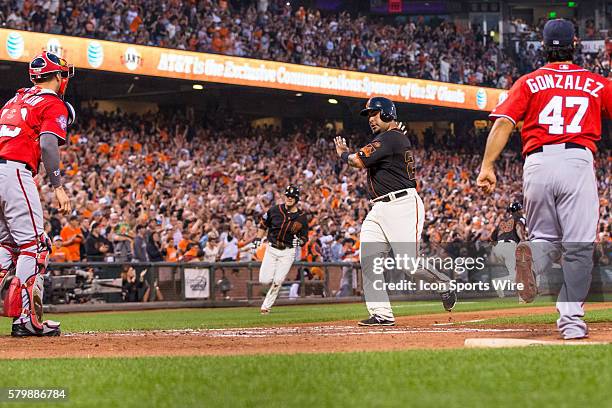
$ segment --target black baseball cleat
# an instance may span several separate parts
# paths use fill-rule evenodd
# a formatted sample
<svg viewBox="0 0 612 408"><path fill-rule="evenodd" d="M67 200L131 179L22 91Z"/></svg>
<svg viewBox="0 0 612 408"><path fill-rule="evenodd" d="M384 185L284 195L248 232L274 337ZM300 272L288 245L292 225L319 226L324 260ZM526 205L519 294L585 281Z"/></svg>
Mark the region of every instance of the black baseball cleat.
<svg viewBox="0 0 612 408"><path fill-rule="evenodd" d="M457 295L456 291L452 290L447 291L440 294L442 303L445 310L449 312L454 308L457 302Z"/></svg>
<svg viewBox="0 0 612 408"><path fill-rule="evenodd" d="M358 325L361 326L393 326L395 325L395 321L387 320L383 318L374 315L369 318L361 321L359 321Z"/></svg>
<svg viewBox="0 0 612 408"><path fill-rule="evenodd" d="M43 322L43 329L41 330L34 328L30 321L25 323L17 324L13 324L11 334L12 337L51 337L60 336L61 332L60 323L49 320Z"/></svg>

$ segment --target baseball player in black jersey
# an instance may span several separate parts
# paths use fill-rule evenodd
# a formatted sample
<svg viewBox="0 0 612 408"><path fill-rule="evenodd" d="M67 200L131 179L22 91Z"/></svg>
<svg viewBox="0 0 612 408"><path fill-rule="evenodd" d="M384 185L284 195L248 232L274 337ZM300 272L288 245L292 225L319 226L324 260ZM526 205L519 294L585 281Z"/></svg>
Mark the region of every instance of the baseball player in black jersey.
<svg viewBox="0 0 612 408"><path fill-rule="evenodd" d="M391 100L381 97L372 97L360 114L368 117L370 127L375 136L372 141L357 152L351 154L344 138L336 137L334 141L338 156L352 167L367 170L367 190L373 206L363 222L360 235L360 259L362 271L365 300L370 317L360 322L362 326L394 325L395 320L386 290L381 290L380 282L385 277L374 269L372 260L388 257L391 251L395 254L406 254L415 260L419 253L418 247L424 223L424 208L423 203L416 190L415 165L410 142L397 121L396 107ZM446 275L436 271L427 270L420 268L408 272L428 282L444 283L450 280ZM450 311L456 303L456 292L440 291L444 308Z"/></svg>
<svg viewBox="0 0 612 408"><path fill-rule="evenodd" d="M285 204L276 205L272 207L263 215L256 238L253 242L254 249L259 247L263 238L267 236L268 245L259 271L259 282L266 285L271 284L261 308L261 314L268 314L276 299L283 283L296 257L296 247L301 246L307 241L308 233L308 220L306 216L297 206L300 196L298 187L290 184L285 191Z"/></svg>
<svg viewBox="0 0 612 408"><path fill-rule="evenodd" d="M508 272L510 282L516 282L516 258L515 253L518 243L526 239L526 221L521 212L523 206L518 202L514 202L507 207L508 215L502 218L492 235L492 240L497 242L492 251L491 255L495 261L505 264ZM495 284L495 281L502 282L507 279L498 278L493 279L495 287L499 297L504 297L504 291L499 283Z"/></svg>

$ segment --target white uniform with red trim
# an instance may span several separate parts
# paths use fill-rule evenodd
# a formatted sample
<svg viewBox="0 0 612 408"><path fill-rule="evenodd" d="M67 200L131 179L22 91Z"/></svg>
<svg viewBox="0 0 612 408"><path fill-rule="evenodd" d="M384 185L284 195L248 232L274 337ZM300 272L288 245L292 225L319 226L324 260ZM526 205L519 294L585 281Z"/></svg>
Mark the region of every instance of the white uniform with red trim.
<svg viewBox="0 0 612 408"><path fill-rule="evenodd" d="M41 161L40 134L49 133L56 135L60 145L65 143L68 113L65 103L52 91L35 86L31 88L20 89L14 97L6 103L0 112L0 244L0 268L9 269L12 256L18 249L19 255L16 262L16 275L23 285L38 272L38 264L44 263L47 249L43 223L43 211L34 177ZM24 288L22 294L22 310L26 309L32 301ZM16 323L29 321L29 315L23 312Z"/></svg>

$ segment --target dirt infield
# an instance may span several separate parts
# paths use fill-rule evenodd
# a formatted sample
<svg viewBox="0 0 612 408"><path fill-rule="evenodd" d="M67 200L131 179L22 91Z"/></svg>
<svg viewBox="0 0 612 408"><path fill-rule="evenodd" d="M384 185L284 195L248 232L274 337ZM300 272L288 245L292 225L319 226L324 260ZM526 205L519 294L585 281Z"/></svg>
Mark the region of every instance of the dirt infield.
<svg viewBox="0 0 612 408"><path fill-rule="evenodd" d="M323 352L374 351L420 348L435 349L463 347L466 338L502 337L509 338L543 340L560 340L553 324L496 325L486 324L474 325L477 320L556 312L553 306L525 308L399 317L395 327L379 328L360 328L352 321L345 321L272 327L224 329L145 331L95 333L67 333L58 338L37 338L15 339L8 336L0 336L0 359L48 358L85 357L184 356L189 355L224 355ZM612 342L612 322L590 324L590 338L584 341L603 342ZM587 310L610 308L609 304L589 304Z"/></svg>

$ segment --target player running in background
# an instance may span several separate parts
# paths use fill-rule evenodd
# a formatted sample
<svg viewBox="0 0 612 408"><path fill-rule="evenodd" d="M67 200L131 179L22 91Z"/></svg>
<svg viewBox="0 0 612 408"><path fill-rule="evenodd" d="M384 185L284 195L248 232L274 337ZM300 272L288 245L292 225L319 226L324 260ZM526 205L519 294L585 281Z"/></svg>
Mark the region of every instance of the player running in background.
<svg viewBox="0 0 612 408"><path fill-rule="evenodd" d="M15 96L6 103L0 112L0 265L0 287L4 287L4 315L13 318L12 336L55 336L60 334L60 323L42 320L44 275L51 246L43 227L43 211L34 177L38 172L41 158L62 212L67 213L71 210L70 200L62 186L59 146L65 144L67 127L74 121L75 115L73 107L62 99L69 79L74 73L74 67L52 53L44 52L30 62L29 73L34 86L18 90ZM14 266L15 276L11 273Z"/></svg>
<svg viewBox="0 0 612 408"><path fill-rule="evenodd" d="M384 276L373 270L375 259L387 258L392 250L394 255L407 256L413 259L419 256L419 244L424 222L424 205L416 189L415 164L410 141L399 127L395 106L391 100L381 97L372 97L360 114L368 117L368 121L375 138L356 153L351 154L344 138L338 137L334 139L337 155L346 163L353 167L367 170L367 183L368 194L373 205L362 224L360 236L360 260L362 271L365 301L370 317L358 323L362 326L391 326L396 323L386 290L379 285L384 281ZM420 270L404 271L416 275L426 281L445 284L451 279L438 271ZM448 311L452 310L456 302L456 292L442 289L441 295L444 308Z"/></svg>
<svg viewBox="0 0 612 408"><path fill-rule="evenodd" d="M259 276L259 282L265 285L271 284L261 308L261 314L268 314L277 298L281 287L296 257L296 247L304 245L308 239L308 220L305 214L297 207L300 197L299 187L290 184L285 191L285 203L271 207L264 215L258 230L257 237L253 242L254 251L261 245L262 240L266 234L268 243L260 269Z"/></svg>
<svg viewBox="0 0 612 408"><path fill-rule="evenodd" d="M492 251L492 256L499 262L505 265L508 272L508 282L516 282L516 261L515 254L518 243L526 239L526 221L521 212L523 206L518 202L514 202L507 207L508 215L503 217L493 232L492 239L496 244ZM504 290L500 284L507 279L499 278L494 278L493 282L497 282L496 291L499 297L505 297ZM504 284L504 289L508 286Z"/></svg>
<svg viewBox="0 0 612 408"><path fill-rule="evenodd" d="M495 163L517 123L524 120L521 134L525 161L523 178L524 200L530 243L521 243L516 250L517 282L526 285L519 295L526 302L532 302L537 294L536 274L548 271L558 252L564 253L562 263L564 283L557 300L557 308L560 314L557 325L564 339L584 338L588 335L587 325L582 319L584 315L583 303L589 291L593 264L593 251L599 215L599 204L593 157L601 134L602 117L610 117L612 112L612 83L602 76L592 73L572 63L575 46L574 25L566 19L548 20L543 30L544 50L548 64L537 70L518 79L510 91L507 99L496 107L490 115L495 122L489 135L477 184L485 192L491 194L496 187Z"/></svg>

